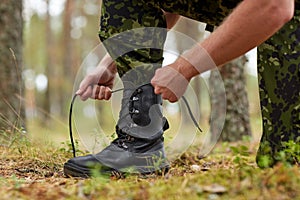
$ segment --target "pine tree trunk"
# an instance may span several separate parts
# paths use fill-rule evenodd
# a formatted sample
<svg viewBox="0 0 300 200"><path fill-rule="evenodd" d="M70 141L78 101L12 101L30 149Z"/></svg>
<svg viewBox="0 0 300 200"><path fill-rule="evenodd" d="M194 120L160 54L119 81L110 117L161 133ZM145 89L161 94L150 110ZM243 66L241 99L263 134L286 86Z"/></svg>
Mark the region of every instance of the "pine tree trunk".
<svg viewBox="0 0 300 200"><path fill-rule="evenodd" d="M69 105L70 96L65 94L71 93L73 80L74 79L73 74L75 74L74 70L73 55L74 55L73 48L74 48L72 43L71 32L72 27L71 26L71 21L73 12L75 5L75 1L71 0L66 0L65 7L65 9L63 21L63 35L62 39L63 49L62 53L63 57L63 66L60 72L64 75L64 80L60 82L59 93L58 100L60 108L60 116L65 117L67 112L66 113L65 107L66 109Z"/></svg>
<svg viewBox="0 0 300 200"><path fill-rule="evenodd" d="M25 118L24 101L22 101L22 98L24 90L24 85L22 79L22 47L23 43L22 36L23 23L22 14L22 1L16 0L1 0L0 3L0 74L0 84L0 129L15 131L19 131L23 127L25 127Z"/></svg>
<svg viewBox="0 0 300 200"><path fill-rule="evenodd" d="M249 105L248 98L245 85L246 85L246 82L244 74L244 67L247 57L243 56L237 59L236 59L222 67L219 70L223 80L226 92L226 115L225 122L220 138L221 141L236 141L240 140L245 136L251 136L251 132L249 116L249 111L248 113ZM210 86L213 87L212 92L213 92L212 96L218 97L212 101L212 107L216 110L224 110L217 107L221 105L218 98L223 97L222 94L217 94L219 93L218 86L221 84L218 79L215 78L217 71L212 71L210 79ZM216 127L211 126L211 131L213 140L218 135ZM217 116L212 116L213 119L219 115L221 115L217 113L214 114Z"/></svg>
<svg viewBox="0 0 300 200"><path fill-rule="evenodd" d="M51 28L51 17L49 11L49 0L46 0L47 6L47 10L45 23L46 29L46 50L47 48L46 63L45 71L47 78L48 76L48 85L46 89L44 97L42 100L42 107L44 112L42 114L42 122L41 120L42 125L49 126L50 121L51 107L51 101L53 98L51 94L52 93L51 88L52 90L53 80L54 65L53 58L53 36Z"/></svg>

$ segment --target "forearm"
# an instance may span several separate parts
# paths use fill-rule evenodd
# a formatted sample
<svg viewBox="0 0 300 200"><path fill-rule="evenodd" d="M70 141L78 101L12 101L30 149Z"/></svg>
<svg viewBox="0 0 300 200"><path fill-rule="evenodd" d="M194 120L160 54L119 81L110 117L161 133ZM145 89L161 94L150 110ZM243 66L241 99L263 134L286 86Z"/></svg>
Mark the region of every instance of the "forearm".
<svg viewBox="0 0 300 200"><path fill-rule="evenodd" d="M181 69L181 71L186 71L186 76L190 77L211 69L215 66L219 66L245 53L251 49L257 46L267 39L277 31L288 21L292 18L294 9L294 0L244 0L221 25L221 26L214 32L195 49L190 51L185 57L187 60L182 59L177 61L186 67L189 67L189 70ZM195 67L188 66L187 61L194 66ZM213 67L211 60L214 64Z"/></svg>
<svg viewBox="0 0 300 200"><path fill-rule="evenodd" d="M107 70L114 74L117 73L117 69L116 64L108 53L106 53L106 54L102 59L96 68L92 73L92 74L96 74L97 75Z"/></svg>
<svg viewBox="0 0 300 200"><path fill-rule="evenodd" d="M277 31L288 21L292 18L294 7L294 0L280 0L281 4L276 0L244 0L238 7L210 37L209 39L204 41L201 45L210 55L218 67L219 66L245 53L251 49L257 46L274 34Z"/></svg>

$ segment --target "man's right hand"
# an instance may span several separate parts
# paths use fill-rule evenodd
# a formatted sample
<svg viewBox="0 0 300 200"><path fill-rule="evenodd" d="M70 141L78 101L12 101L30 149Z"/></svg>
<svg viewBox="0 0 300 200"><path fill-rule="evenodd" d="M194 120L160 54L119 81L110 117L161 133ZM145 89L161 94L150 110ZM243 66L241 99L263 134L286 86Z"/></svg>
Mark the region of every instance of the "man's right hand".
<svg viewBox="0 0 300 200"><path fill-rule="evenodd" d="M111 92L113 87L114 80L117 72L117 69L115 64L111 59L106 57L100 62L98 66L92 73L87 75L82 81L80 84L79 88L76 92L76 94L80 96L81 100L85 101L89 98L100 100L109 100L111 96Z"/></svg>

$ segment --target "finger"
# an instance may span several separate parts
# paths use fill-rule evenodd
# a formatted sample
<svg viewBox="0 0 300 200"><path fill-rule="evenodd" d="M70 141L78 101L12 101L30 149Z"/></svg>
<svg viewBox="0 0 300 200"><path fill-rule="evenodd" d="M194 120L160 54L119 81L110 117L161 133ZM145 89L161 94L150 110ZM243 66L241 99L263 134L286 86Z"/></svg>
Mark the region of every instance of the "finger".
<svg viewBox="0 0 300 200"><path fill-rule="evenodd" d="M157 94L161 94L163 90L164 89L158 86L155 86L154 89L154 93Z"/></svg>
<svg viewBox="0 0 300 200"><path fill-rule="evenodd" d="M93 91L92 86L88 86L90 87L86 87L88 88L81 93L77 95L81 96L80 97L82 101L84 101L88 99L88 98L92 96Z"/></svg>
<svg viewBox="0 0 300 200"><path fill-rule="evenodd" d="M100 86L99 88L99 92L97 98L98 100L102 100L105 99L105 93L106 87L104 86Z"/></svg>
<svg viewBox="0 0 300 200"><path fill-rule="evenodd" d="M97 86L98 88L96 90L95 95L95 99L102 100L108 100L110 99L112 92L111 94L111 89L109 87L103 86Z"/></svg>
<svg viewBox="0 0 300 200"><path fill-rule="evenodd" d="M105 90L104 98L105 100L109 100L111 98L112 92L110 88L108 87L106 87Z"/></svg>
<svg viewBox="0 0 300 200"><path fill-rule="evenodd" d="M95 99L99 99L98 98L100 91L100 86L96 85L94 85L92 89L92 93L91 98Z"/></svg>
<svg viewBox="0 0 300 200"><path fill-rule="evenodd" d="M162 92L162 93L161 95L164 100L168 100L169 102L173 103L177 101L178 101L178 99L176 95L172 92L166 89Z"/></svg>
<svg viewBox="0 0 300 200"><path fill-rule="evenodd" d="M91 80L90 76L86 76L81 82L79 86L79 88L76 92L77 95L82 95L92 84L92 78Z"/></svg>
<svg viewBox="0 0 300 200"><path fill-rule="evenodd" d="M168 98L169 102L173 103L178 101L178 98L174 95L172 95Z"/></svg>

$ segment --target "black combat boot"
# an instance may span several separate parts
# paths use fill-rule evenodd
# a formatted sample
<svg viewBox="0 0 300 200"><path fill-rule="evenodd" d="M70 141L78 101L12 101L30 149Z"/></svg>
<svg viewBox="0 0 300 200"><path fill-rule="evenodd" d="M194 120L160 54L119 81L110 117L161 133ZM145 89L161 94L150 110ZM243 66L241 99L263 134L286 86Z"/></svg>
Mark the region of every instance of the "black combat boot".
<svg viewBox="0 0 300 200"><path fill-rule="evenodd" d="M155 94L153 86L150 84L145 84L137 87L128 82L125 81L123 94L122 105L117 126L116 127L117 138L112 143L99 153L93 155L91 154L86 156L76 157L67 161L64 166L64 172L66 176L81 177L86 177L91 176L92 171L96 169L101 173L124 172L148 174L156 172L163 172L169 169L169 164L165 156L164 145L163 131L168 128L168 123L162 115L162 107L161 109L162 100L160 96Z"/></svg>

